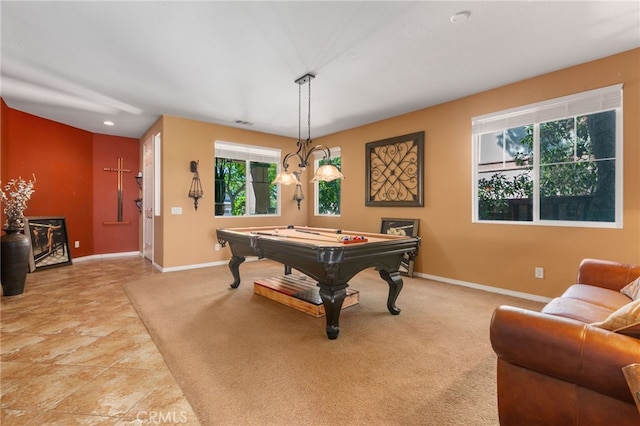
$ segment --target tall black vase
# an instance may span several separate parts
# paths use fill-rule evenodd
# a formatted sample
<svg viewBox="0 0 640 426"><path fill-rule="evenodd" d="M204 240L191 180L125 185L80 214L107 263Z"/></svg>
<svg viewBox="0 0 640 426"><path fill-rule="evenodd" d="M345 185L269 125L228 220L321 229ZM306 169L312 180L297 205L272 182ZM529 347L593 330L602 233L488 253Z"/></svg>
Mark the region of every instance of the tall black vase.
<svg viewBox="0 0 640 426"><path fill-rule="evenodd" d="M28 267L30 248L30 244L29 237L16 229L5 229L6 234L1 237L0 255L1 261L0 279L4 296L10 296L22 294L24 290Z"/></svg>

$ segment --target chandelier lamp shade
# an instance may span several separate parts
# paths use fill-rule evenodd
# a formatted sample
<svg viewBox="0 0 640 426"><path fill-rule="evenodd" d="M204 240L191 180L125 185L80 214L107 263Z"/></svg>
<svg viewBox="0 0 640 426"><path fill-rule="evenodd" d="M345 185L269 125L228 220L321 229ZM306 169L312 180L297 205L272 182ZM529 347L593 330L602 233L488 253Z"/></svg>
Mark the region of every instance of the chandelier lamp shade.
<svg viewBox="0 0 640 426"><path fill-rule="evenodd" d="M282 170L276 177L273 183L277 183L287 185L295 184L297 188L293 198L298 204L298 208L300 208L300 201L304 200L300 179L300 171L292 172L288 172L289 164L289 160L294 159L298 162L298 169L305 170L310 164L309 160L314 153L321 152L326 160L331 159L331 154L330 149L323 145L318 145L312 146L311 131L311 80L316 77L312 74L308 73L294 81L299 85L299 104L298 111L299 119L297 147L297 152L291 152L285 155L282 162ZM317 169L312 182L319 181L330 181L344 178L344 176L334 165L326 164ZM302 86L308 84L308 133L307 137L304 141L301 136L301 106Z"/></svg>

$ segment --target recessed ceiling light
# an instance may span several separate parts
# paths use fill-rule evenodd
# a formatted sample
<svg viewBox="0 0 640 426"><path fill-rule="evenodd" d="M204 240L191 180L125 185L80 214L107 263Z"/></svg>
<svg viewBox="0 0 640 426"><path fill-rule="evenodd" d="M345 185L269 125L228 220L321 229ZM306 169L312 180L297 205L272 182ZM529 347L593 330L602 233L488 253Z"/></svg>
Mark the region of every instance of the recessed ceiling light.
<svg viewBox="0 0 640 426"><path fill-rule="evenodd" d="M109 126L113 126L114 124L114 122L110 121L104 121L103 124Z"/></svg>
<svg viewBox="0 0 640 426"><path fill-rule="evenodd" d="M462 11L451 16L450 18L450 22L455 23L460 23L465 21L470 17L471 13L468 11Z"/></svg>

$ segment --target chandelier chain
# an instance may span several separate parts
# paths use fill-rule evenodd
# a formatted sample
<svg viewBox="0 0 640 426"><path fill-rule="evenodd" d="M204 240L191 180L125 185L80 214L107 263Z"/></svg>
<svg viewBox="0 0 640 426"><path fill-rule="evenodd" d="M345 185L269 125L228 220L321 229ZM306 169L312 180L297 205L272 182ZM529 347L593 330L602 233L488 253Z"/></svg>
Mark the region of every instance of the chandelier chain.
<svg viewBox="0 0 640 426"><path fill-rule="evenodd" d="M279 172L274 181L274 183L287 185L296 184L296 191L293 198L298 202L298 208L300 208L300 203L304 198L302 191L302 185L300 181L301 172L311 165L309 160L313 153L323 153L325 161L331 159L331 152L329 148L323 145L311 146L311 80L316 77L312 74L308 73L294 81L299 85L298 100L298 132L297 151L287 153L282 160L283 171ZM329 164L325 164L317 168L312 182L319 181L329 182L338 179L344 178L343 174L333 165ZM302 84L308 84L308 109L307 122L308 132L306 141L302 139ZM293 172L288 172L288 161L293 158L297 158L299 162L298 166L301 171Z"/></svg>
<svg viewBox="0 0 640 426"><path fill-rule="evenodd" d="M301 139L301 86L299 83L299 102L298 107L299 117L298 136L298 141L302 140Z"/></svg>
<svg viewBox="0 0 640 426"><path fill-rule="evenodd" d="M310 135L311 121L311 78L309 78L308 85L308 137L307 139L310 143L311 139Z"/></svg>

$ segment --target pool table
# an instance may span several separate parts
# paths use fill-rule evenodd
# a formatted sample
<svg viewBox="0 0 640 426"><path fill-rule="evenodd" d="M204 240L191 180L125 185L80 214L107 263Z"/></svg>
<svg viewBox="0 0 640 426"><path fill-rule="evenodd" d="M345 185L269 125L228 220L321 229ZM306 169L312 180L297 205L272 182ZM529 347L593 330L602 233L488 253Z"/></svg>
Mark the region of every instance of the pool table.
<svg viewBox="0 0 640 426"><path fill-rule="evenodd" d="M335 229L294 226L285 226L233 228L217 228L217 240L223 246L229 244L231 255L229 267L234 278L231 288L237 288L240 283L239 267L245 260L245 256L256 256L273 260L285 264L285 273L290 273L291 267L318 281L319 291L326 313L326 333L329 339L336 339L339 333L339 318L349 280L359 272L370 267L375 267L379 272L381 278L388 283L389 289L387 307L391 314L396 315L401 311L394 305L403 285L399 271L400 263L404 255L415 256L420 244L420 238L415 236L402 236L348 231Z"/></svg>

